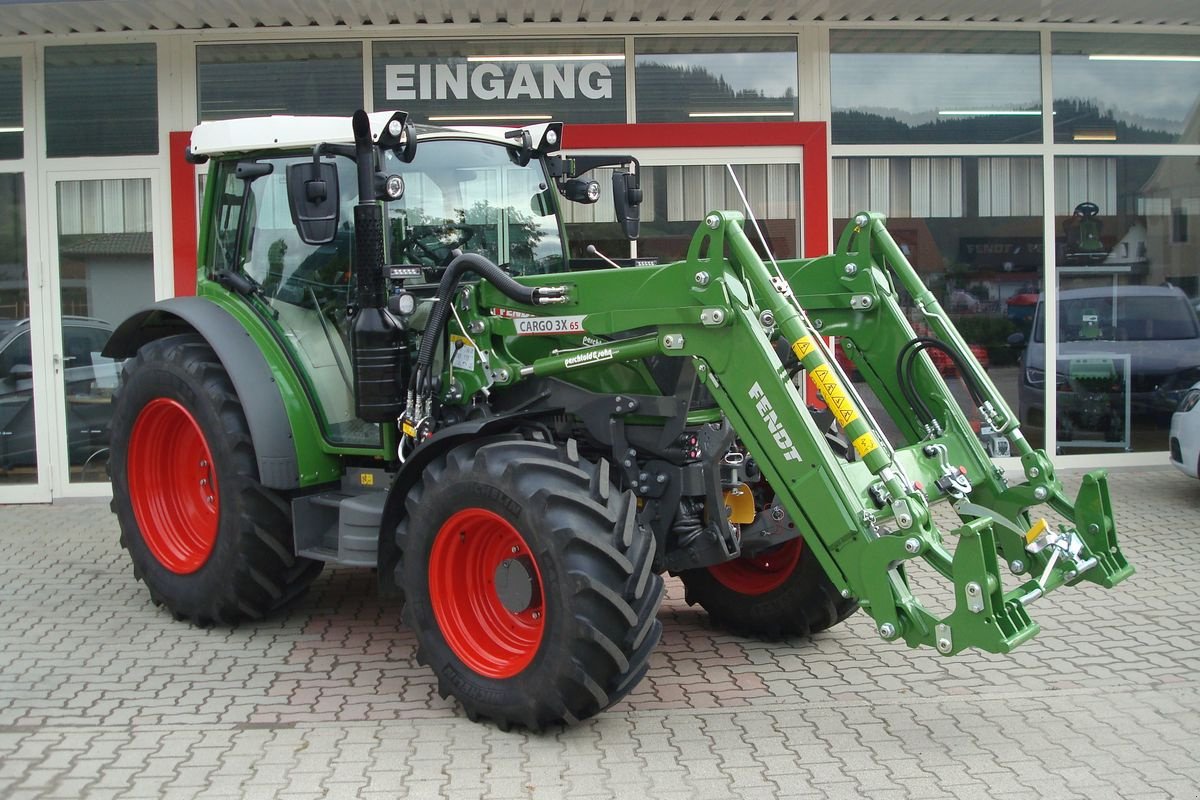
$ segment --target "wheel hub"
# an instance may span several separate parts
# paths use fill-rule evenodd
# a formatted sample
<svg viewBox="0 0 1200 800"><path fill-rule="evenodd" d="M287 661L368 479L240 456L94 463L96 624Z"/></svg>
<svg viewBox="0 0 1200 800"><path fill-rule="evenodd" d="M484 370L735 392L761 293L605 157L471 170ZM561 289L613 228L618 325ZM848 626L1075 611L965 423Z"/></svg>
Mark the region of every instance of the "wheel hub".
<svg viewBox="0 0 1200 800"><path fill-rule="evenodd" d="M532 565L528 558L509 558L499 562L494 577L494 585L497 596L504 608L514 614L518 614L530 608L534 604L535 594L534 578L531 571Z"/></svg>

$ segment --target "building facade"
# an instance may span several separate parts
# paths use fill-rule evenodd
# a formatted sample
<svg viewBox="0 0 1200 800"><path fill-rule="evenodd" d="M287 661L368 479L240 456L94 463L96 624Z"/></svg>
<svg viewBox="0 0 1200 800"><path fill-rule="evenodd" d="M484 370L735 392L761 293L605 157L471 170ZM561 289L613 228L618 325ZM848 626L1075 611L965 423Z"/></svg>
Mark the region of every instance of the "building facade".
<svg viewBox="0 0 1200 800"><path fill-rule="evenodd" d="M206 177L179 158L186 133L199 121L271 114L332 114L400 108L432 124L518 124L554 118L568 123L566 143L635 151L643 163L643 233L635 254L665 261L680 257L695 226L709 209L742 207L724 166L731 163L777 257L818 254L858 210L878 211L1022 418L1028 436L1064 466L1165 464L1170 413L1180 394L1200 378L1200 13L1187 2L1129 11L1114 3L1041 3L1031 16L974 18L963 3L907 3L904 16L876 17L877 4L855 2L836 15L823 3L612 9L535 7L389 9L378 3L209 2L201 12L177 4L96 1L0 4L0 503L105 494L110 401L119 368L99 354L112 327L138 308L194 287L195 199ZM567 229L575 250L593 243L609 255L628 255L602 204L575 209Z"/></svg>

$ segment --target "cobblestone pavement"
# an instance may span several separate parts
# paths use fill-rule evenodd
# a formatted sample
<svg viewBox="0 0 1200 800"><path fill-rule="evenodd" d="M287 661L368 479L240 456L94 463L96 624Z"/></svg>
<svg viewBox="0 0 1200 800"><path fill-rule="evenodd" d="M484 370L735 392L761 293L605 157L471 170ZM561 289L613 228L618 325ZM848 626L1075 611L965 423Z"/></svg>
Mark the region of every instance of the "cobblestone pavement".
<svg viewBox="0 0 1200 800"><path fill-rule="evenodd" d="M574 728L534 735L470 723L435 693L432 677L413 659L414 637L398 623L398 607L376 599L369 573L330 569L288 614L233 629L195 630L153 607L118 546L116 521L101 502L0 508L0 797L7 798L601 798L862 797L885 798L1200 798L1200 627L1189 617L1200 604L1200 485L1167 468L1114 472L1111 480L1125 551L1140 572L1116 590L1066 589L1031 608L1044 631L1008 658L975 653L947 659L879 641L864 614L816 638L768 644L709 631L705 613L686 606L674 581L661 614L666 631L647 678L622 704Z"/></svg>

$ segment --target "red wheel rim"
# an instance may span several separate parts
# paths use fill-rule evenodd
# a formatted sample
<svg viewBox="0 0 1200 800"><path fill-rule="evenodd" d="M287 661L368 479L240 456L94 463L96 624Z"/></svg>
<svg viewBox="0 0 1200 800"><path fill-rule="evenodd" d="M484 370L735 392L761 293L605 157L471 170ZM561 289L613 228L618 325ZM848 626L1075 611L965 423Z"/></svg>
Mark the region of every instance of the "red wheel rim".
<svg viewBox="0 0 1200 800"><path fill-rule="evenodd" d="M428 570L430 598L435 619L449 647L466 666L483 676L500 679L514 677L528 666L538 651L545 627L545 614L541 576L528 545L512 525L495 513L479 508L469 508L455 513L441 526L431 550ZM528 571L532 584L532 594L528 608L515 612L506 607L497 593L494 577L503 563L515 559L520 560Z"/></svg>
<svg viewBox="0 0 1200 800"><path fill-rule="evenodd" d="M719 582L736 593L753 596L765 594L782 586L794 571L799 561L803 546L802 539L796 538L753 557L744 557L709 567L709 573Z"/></svg>
<svg viewBox="0 0 1200 800"><path fill-rule="evenodd" d="M196 571L206 562L216 541L219 516L219 497L211 452L196 420L184 406L169 398L155 398L142 409L133 427L129 444L127 472L133 512L143 538L153 555L166 569L178 574L188 574Z"/></svg>

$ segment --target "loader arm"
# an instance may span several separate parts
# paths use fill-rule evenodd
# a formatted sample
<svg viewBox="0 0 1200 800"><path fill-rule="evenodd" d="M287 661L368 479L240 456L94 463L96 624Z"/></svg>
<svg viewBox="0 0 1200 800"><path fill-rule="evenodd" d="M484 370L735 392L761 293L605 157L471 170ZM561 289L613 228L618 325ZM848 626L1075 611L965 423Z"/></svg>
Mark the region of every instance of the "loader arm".
<svg viewBox="0 0 1200 800"><path fill-rule="evenodd" d="M1066 496L1044 451L1034 450L1020 434L1016 419L876 215L859 214L832 256L783 263L777 275L755 253L735 212L715 212L697 229L686 260L670 265L523 278L523 284L564 286L564 302L553 309L516 304L486 283L470 290L463 325L485 343L491 377L501 387L535 376L571 376L594 366L638 361L652 355L688 358L772 486L805 541L844 596L856 598L874 620L881 638L931 646L947 656L969 647L1004 653L1038 633L1027 609L1037 598L1066 584L1088 580L1109 588L1133 573L1118 546L1103 472L1089 474L1073 504ZM925 352L913 352L911 380L935 420L920 419L896 377L896 363L915 334L897 301L895 282L912 295L935 337L956 353L974 379L982 415L1013 442L1028 480L1011 486L985 452ZM819 390L857 456L851 462L832 451L773 344L784 339ZM598 337L621 337L523 362L508 349L532 317ZM902 446L890 443L820 337L835 332L851 341L851 353L878 397L908 438ZM954 609L943 617L930 612L910 588L904 565L922 558L953 587ZM936 526L929 507L942 502L953 504L962 524L945 533ZM1063 519L1056 527L1030 520L1029 509L1042 504ZM1001 567L1025 576L1020 585L1005 591Z"/></svg>

